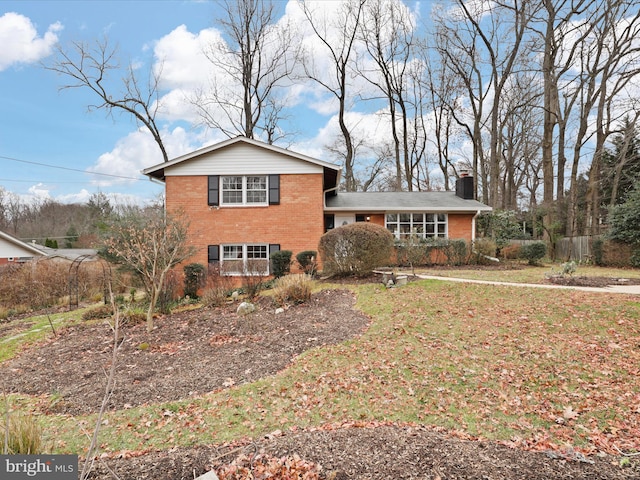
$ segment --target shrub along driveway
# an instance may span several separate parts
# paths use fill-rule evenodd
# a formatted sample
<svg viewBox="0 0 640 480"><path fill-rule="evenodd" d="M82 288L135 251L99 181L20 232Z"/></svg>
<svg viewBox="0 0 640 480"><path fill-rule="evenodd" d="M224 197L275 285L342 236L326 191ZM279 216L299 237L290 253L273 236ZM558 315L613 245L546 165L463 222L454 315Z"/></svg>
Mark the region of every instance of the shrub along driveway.
<svg viewBox="0 0 640 480"><path fill-rule="evenodd" d="M264 448L276 454L297 453L335 473L337 478L629 478L640 475L637 456L621 459L620 452L631 453L640 450L640 390L639 305L636 298L569 290L553 295L547 290L424 280L388 291L377 284L353 286L358 295L357 309L339 301L345 292L324 292L324 302L288 309L287 329L280 330L272 352L260 351L265 359L287 350L287 338L304 338L305 347L290 349L291 364L273 362L275 370L260 369L260 380L229 374L213 393L204 394L193 379L197 395L170 402L150 396L125 405L116 402L102 429L101 444L122 478L193 478L193 469L201 473L228 447L206 445L245 438L251 449ZM211 322L225 327L218 334L209 329L203 339L201 325L176 314L158 322L158 329L177 329L211 348L237 348L237 354L227 353L225 357L233 371L246 373L250 353L263 329L232 333L227 327L235 321L228 311L207 311ZM80 452L87 445L78 434L79 425L91 425L91 417L50 414L43 417L58 451ZM179 342L157 342L138 354L132 351L121 360L126 367L145 354L164 355L185 373L198 358L184 357ZM153 375L153 361L146 372L140 369L137 383L115 387L135 392L161 392L167 375ZM352 330L336 342L320 340L320 332L342 325ZM280 322L270 305L264 304L255 321ZM55 410L60 394L40 397L39 410ZM15 364L3 363L1 377L20 376ZM71 356L83 346L57 341ZM76 374L67 377L67 383L82 382L82 365ZM40 394L52 393L53 388L45 383ZM32 359L41 349L23 352ZM71 397L63 395L62 400L73 403Z"/></svg>

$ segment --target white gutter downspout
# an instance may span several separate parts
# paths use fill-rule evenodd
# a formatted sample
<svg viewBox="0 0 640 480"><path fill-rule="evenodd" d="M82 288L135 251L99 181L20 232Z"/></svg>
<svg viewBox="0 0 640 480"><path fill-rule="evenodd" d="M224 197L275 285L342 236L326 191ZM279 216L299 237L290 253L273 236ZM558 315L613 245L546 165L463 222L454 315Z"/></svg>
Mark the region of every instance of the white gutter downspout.
<svg viewBox="0 0 640 480"><path fill-rule="evenodd" d="M472 246L475 241L476 237L476 218L480 215L481 211L479 209L475 214L472 219L472 225L471 236Z"/></svg>

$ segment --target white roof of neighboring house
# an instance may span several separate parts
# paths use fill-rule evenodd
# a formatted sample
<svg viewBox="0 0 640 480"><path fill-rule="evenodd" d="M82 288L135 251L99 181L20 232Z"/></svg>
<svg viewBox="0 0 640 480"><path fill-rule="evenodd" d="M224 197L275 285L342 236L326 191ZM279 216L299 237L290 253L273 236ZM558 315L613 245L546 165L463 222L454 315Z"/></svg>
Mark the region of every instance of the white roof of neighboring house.
<svg viewBox="0 0 640 480"><path fill-rule="evenodd" d="M46 253L49 257L57 257L62 258L73 261L79 258L79 257L84 256L89 260L95 259L91 257L97 257L97 250L93 249L77 249L73 248L69 249L54 249L47 247L41 247Z"/></svg>
<svg viewBox="0 0 640 480"><path fill-rule="evenodd" d="M0 258L22 257L45 256L47 255L45 251L34 244L27 243L5 232L0 231Z"/></svg>

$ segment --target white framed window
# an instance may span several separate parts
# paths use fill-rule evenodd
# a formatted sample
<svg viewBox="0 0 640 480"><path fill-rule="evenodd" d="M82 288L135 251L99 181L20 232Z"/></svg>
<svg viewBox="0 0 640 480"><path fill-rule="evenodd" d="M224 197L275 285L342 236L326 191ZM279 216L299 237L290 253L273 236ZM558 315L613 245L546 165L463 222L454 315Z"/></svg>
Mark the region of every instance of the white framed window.
<svg viewBox="0 0 640 480"><path fill-rule="evenodd" d="M221 205L268 205L268 183L266 174L259 176L221 176Z"/></svg>
<svg viewBox="0 0 640 480"><path fill-rule="evenodd" d="M448 215L440 213L389 213L385 215L385 225L388 230L393 233L396 239L403 240L413 236L424 239L437 237L440 238L446 238L448 234L447 226L448 222Z"/></svg>
<svg viewBox="0 0 640 480"><path fill-rule="evenodd" d="M264 276L269 275L269 244L229 244L227 245L222 245L221 271L228 275L259 275Z"/></svg>

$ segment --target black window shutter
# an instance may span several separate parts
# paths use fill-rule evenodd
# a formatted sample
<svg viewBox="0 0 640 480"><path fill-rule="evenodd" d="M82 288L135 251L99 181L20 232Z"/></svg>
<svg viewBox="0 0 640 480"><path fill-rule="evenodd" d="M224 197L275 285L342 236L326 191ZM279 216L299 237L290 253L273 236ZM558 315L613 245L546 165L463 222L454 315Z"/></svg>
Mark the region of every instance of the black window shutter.
<svg viewBox="0 0 640 480"><path fill-rule="evenodd" d="M269 256L275 252L280 251L280 244L269 244Z"/></svg>
<svg viewBox="0 0 640 480"><path fill-rule="evenodd" d="M220 258L219 253L219 245L209 245L208 248L208 263L210 264L219 262Z"/></svg>
<svg viewBox="0 0 640 480"><path fill-rule="evenodd" d="M276 205L280 204L280 175L269 175L269 205Z"/></svg>
<svg viewBox="0 0 640 480"><path fill-rule="evenodd" d="M208 205L213 206L219 206L219 175L209 175L208 178Z"/></svg>

